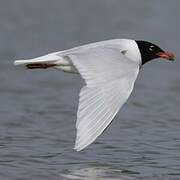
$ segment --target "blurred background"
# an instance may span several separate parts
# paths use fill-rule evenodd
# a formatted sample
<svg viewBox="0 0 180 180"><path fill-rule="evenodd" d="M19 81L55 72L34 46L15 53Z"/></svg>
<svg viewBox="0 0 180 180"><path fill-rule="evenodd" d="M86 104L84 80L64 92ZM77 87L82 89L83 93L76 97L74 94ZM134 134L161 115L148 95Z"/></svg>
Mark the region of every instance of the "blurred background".
<svg viewBox="0 0 180 180"><path fill-rule="evenodd" d="M179 51L180 13L180 0L153 0L149 1L139 0L130 1L110 0L36 0L29 1L21 0L0 0L0 7L0 115L0 180L23 179L53 180L64 179L84 179L88 180L101 179L180 179L180 113L179 109L180 101L179 93L180 89ZM60 71L52 70L29 71L18 67L14 67L13 63L14 59L26 59L88 43L113 38L127 38L147 40L157 44L163 48L176 53L176 61L172 63L160 60L156 60L143 67L136 82L134 91L126 104L118 114L110 127L91 145L82 152L75 152L73 148L75 137L75 124L78 101L78 93L83 83L79 75L66 74Z"/></svg>

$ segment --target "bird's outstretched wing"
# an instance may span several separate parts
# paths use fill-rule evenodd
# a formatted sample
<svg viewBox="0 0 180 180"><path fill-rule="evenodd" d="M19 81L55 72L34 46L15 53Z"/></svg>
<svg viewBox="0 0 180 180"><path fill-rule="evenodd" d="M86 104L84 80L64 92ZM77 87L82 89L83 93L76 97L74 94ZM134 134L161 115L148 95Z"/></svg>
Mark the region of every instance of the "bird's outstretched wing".
<svg viewBox="0 0 180 180"><path fill-rule="evenodd" d="M131 93L136 79L139 71L139 65L129 59L124 55L123 55L119 49L111 48L94 48L78 53L67 54L66 57L70 59L81 75L84 80L85 80L86 84L81 90L79 96L80 97L76 123L77 133L75 145L75 148L78 152L93 142L107 127L111 122L119 110L126 101Z"/></svg>

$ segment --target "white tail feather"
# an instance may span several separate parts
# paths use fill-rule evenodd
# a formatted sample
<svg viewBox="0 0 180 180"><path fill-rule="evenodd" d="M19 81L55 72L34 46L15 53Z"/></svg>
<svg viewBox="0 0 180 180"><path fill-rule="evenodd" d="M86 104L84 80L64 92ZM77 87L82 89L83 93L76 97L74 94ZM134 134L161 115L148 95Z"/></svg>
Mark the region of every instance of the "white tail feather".
<svg viewBox="0 0 180 180"><path fill-rule="evenodd" d="M65 58L60 56L59 53L60 52L55 52L57 53L53 53L49 54L39 57L31 59L25 60L18 60L14 61L14 65L24 65L38 63L47 63L45 64L53 63L53 64L65 66L70 65L70 61L69 63L68 59Z"/></svg>

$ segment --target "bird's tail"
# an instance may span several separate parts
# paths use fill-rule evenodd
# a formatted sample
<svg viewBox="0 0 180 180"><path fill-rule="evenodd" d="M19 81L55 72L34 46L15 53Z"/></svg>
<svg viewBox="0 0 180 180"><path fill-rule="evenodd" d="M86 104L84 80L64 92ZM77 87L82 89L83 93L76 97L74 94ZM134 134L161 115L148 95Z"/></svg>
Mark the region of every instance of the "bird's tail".
<svg viewBox="0 0 180 180"><path fill-rule="evenodd" d="M20 65L24 66L29 69L44 69L52 67L55 67L62 63L62 59L61 57L56 55L58 53L52 53L50 54L36 58L25 60L18 60L14 61L14 65Z"/></svg>

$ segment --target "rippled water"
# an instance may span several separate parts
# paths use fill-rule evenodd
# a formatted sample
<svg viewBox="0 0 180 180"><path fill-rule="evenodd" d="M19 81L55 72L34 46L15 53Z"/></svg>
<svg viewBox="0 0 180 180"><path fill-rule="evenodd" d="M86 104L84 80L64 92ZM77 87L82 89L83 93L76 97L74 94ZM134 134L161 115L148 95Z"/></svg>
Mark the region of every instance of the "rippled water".
<svg viewBox="0 0 180 180"><path fill-rule="evenodd" d="M165 1L156 0L148 1L136 0L132 1L100 0L68 0L55 1L41 0L34 1L14 0L0 1L0 20L1 24L0 33L0 103L0 179L6 180L17 179L58 180L65 179L83 179L87 180L102 179L141 179L145 180L149 179L172 180L180 179L180 95L180 64L179 60L180 22L178 18L180 14L179 8L180 4L179 0ZM68 48L82 44L112 38L131 38L148 40L161 45L163 49L173 50L177 55L176 62L155 61L144 66L136 83L134 91L127 103L116 117L112 124L96 142L81 152L75 152L73 148L75 137L75 124L79 90L83 83L78 75L66 74L62 72L53 70L45 71L29 71L13 66L13 60L39 56L50 52Z"/></svg>

